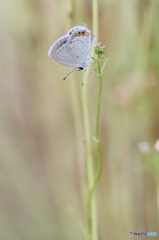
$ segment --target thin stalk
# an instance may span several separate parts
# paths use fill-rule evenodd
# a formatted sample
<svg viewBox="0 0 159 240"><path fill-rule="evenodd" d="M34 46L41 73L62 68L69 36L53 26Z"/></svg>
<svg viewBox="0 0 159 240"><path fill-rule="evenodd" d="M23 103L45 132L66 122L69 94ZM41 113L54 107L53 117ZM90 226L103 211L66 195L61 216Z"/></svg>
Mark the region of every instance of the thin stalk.
<svg viewBox="0 0 159 240"><path fill-rule="evenodd" d="M98 62L97 63L97 67L99 75L100 83L98 97L96 113L96 126L95 139L97 153L98 159L98 164L96 176L94 180L93 186L92 187L89 192L88 199L87 207L88 211L87 227L87 231L89 238L87 239L98 239L98 237L96 234L96 238L93 238L93 222L94 220L97 224L97 216L96 214L96 219L93 219L91 213L92 209L91 207L93 198L95 193L96 187L99 181L102 171L102 165L103 161L102 158L102 154L99 141L99 120L100 110L102 91L102 75L100 66Z"/></svg>
<svg viewBox="0 0 159 240"><path fill-rule="evenodd" d="M101 174L101 172L102 164L98 164L98 168L96 176L94 180L94 172L93 159L91 158L92 159L87 158L87 167L88 181L88 185L89 191L87 203L87 232L88 240L98 240L98 236L97 217L97 207L95 194L95 189ZM98 0L92 0L92 9L93 23L92 21L93 29L93 33L94 33L96 37L96 41L98 41ZM102 86L100 83L100 94L98 98L96 121L96 139L98 139L99 119L100 101L99 101L101 98ZM101 153L99 143L96 146L98 155L98 159L101 159ZM100 65L99 67L98 71L100 69Z"/></svg>
<svg viewBox="0 0 159 240"><path fill-rule="evenodd" d="M96 37L96 41L98 42L98 0L92 0L92 18L93 16L92 20L93 32L94 33Z"/></svg>
<svg viewBox="0 0 159 240"><path fill-rule="evenodd" d="M82 97L83 112L84 124L85 138L86 150L86 154L87 172L88 182L88 186L89 192L94 182L94 170L92 152L92 147L91 140L90 125L89 112L88 101L87 96L88 98L88 89L87 91L88 85L88 77L89 71L87 71L85 75L83 92ZM96 225L96 202L95 198L91 201L89 210L90 212L89 217L88 217L87 218L87 227L89 222L88 218L92 219L95 219L95 221L93 221L93 233L91 232L91 238L89 237L87 238L93 240L97 240L96 235L96 228L94 225ZM87 230L87 236L89 236L90 234L89 235ZM88 210L87 208L87 216L88 216ZM88 227L87 228L88 230ZM93 238L92 236L93 235Z"/></svg>
<svg viewBox="0 0 159 240"><path fill-rule="evenodd" d="M103 83L102 78L101 68L99 62L97 62L97 66L99 77L100 83L98 97L97 105L96 116L96 138L98 141L99 133L99 121L100 109L101 101L102 91L102 87Z"/></svg>

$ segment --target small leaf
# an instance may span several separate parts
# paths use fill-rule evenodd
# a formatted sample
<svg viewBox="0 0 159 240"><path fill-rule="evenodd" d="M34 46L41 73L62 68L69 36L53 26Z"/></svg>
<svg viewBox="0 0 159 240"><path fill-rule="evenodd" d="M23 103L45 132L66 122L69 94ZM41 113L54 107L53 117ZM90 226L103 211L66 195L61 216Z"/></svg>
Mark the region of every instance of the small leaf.
<svg viewBox="0 0 159 240"><path fill-rule="evenodd" d="M85 229L83 224L79 217L73 208L69 205L67 208L67 210L70 214L76 221L80 227L86 239L87 239L87 237Z"/></svg>

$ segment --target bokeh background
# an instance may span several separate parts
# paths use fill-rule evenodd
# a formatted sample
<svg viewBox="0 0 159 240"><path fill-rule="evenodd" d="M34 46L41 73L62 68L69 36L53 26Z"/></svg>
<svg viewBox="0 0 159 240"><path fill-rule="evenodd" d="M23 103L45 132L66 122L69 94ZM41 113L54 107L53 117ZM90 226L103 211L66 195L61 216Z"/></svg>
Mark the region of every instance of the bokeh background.
<svg viewBox="0 0 159 240"><path fill-rule="evenodd" d="M71 1L67 0L0 0L0 7L0 240L59 240L84 239L83 234L76 221L68 211L69 206L76 211L83 224L85 222L87 189L87 184L85 154L85 141L81 97L83 89L78 72L72 74L67 80L61 81L71 69L55 62L46 55L51 44L58 38L65 34L71 27L85 23L92 30L92 2L88 0ZM106 46L105 53L109 60L103 74L103 90L100 119L100 138L104 162L102 176L97 189L99 228L100 240L106 240L129 239L129 231L150 232L159 232L159 152L154 147L155 143L159 137L159 17L159 0L99 0L99 41ZM95 108L99 83L97 78L90 74L88 86L88 97L91 135L93 139L95 129ZM97 161L94 143L92 139L92 146L95 163Z"/></svg>

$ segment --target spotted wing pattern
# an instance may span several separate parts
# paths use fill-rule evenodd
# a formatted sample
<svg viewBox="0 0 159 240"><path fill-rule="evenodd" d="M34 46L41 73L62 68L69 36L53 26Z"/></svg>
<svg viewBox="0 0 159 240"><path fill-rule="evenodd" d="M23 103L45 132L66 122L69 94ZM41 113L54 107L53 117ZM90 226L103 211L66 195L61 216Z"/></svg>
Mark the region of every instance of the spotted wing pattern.
<svg viewBox="0 0 159 240"><path fill-rule="evenodd" d="M95 39L95 36L91 38L91 31L86 28L87 27L81 26L77 26L72 28L71 28L68 33L68 34L58 39L50 48L48 52L48 55L57 62L67 66L83 68L88 65L90 57L89 55Z"/></svg>

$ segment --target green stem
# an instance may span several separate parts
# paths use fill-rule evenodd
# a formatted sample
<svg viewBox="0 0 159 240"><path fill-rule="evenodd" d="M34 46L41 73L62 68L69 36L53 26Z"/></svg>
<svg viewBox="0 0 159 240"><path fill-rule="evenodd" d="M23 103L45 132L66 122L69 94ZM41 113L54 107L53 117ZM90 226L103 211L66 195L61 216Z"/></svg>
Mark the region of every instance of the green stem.
<svg viewBox="0 0 159 240"><path fill-rule="evenodd" d="M97 62L97 66L99 77L100 83L98 97L97 107L96 114L96 138L98 141L99 131L99 122L100 108L101 101L102 91L102 81L103 83L102 79L102 75L100 65L98 61Z"/></svg>
<svg viewBox="0 0 159 240"><path fill-rule="evenodd" d="M101 174L102 168L102 156L100 146L98 141L96 143L97 154L98 156L98 166L97 173L95 179L93 178L94 174L93 163L91 159L92 164L91 168L89 168L89 164L87 164L88 172L88 179L90 174L91 176L91 181L88 181L89 189L89 191L87 203L87 232L88 240L98 240L97 218L97 208L95 194L95 189L99 180ZM93 33L94 33L96 37L96 41L98 42L98 0L92 0L92 9L93 23L92 21L93 29ZM97 140L98 140L99 131L99 117L100 107L102 88L102 78L100 66L97 61L97 64L100 77L100 85L98 99L96 117L96 132L95 136Z"/></svg>
<svg viewBox="0 0 159 240"><path fill-rule="evenodd" d="M100 66L98 62L97 61L97 66L99 75L100 83L98 97L96 113L96 129L95 140L97 153L98 159L98 164L96 176L93 184L89 192L87 206L88 215L87 222L87 229L88 239L93 240L98 239L97 234L95 238L93 238L92 231L93 231L92 226L93 228L93 221L95 220L97 223L97 218L96 220L94 219L92 217L91 210L92 200L95 193L95 190L100 178L102 171L102 165L103 161L102 158L102 154L99 141L99 122L100 108L102 92L102 75Z"/></svg>
<svg viewBox="0 0 159 240"><path fill-rule="evenodd" d="M89 115L88 98L88 89L87 91L88 85L88 77L89 71L87 71L85 75L84 81L84 85L82 97L83 112L84 124L85 137L86 151L87 172L88 180L88 184L89 192L94 182L94 170L92 152L91 140L90 125ZM90 211L89 217L91 218L91 222L93 218L93 233L92 230L90 234L91 238L87 238L90 239L97 240L97 231L96 212L96 200L97 199L93 198L90 204L89 209L89 213ZM88 213L88 208L87 210L87 215ZM87 222L87 227L88 225L88 220ZM88 236L88 230L87 232L87 236ZM92 237L93 234L94 237Z"/></svg>
<svg viewBox="0 0 159 240"><path fill-rule="evenodd" d="M92 21L93 29L93 33L96 37L96 42L98 42L98 0L92 0L92 14L93 18Z"/></svg>

